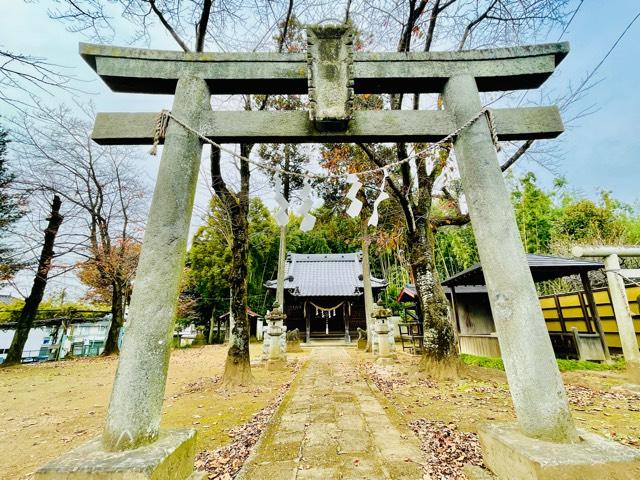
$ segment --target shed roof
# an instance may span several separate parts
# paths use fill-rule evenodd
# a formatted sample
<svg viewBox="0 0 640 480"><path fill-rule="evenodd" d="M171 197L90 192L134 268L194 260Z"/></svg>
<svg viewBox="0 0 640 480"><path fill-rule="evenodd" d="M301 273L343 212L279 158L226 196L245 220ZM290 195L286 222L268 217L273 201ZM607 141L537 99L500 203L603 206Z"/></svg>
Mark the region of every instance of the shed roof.
<svg viewBox="0 0 640 480"><path fill-rule="evenodd" d="M329 296L336 297L342 297L359 296L363 294L363 279L362 256L362 252L333 254L302 254L288 253L285 268L285 283L284 287L291 295L303 297ZM381 289L387 286L386 280L371 277L372 289ZM267 288L275 289L277 285L277 280L271 280L264 283Z"/></svg>
<svg viewBox="0 0 640 480"><path fill-rule="evenodd" d="M416 302L417 291L414 284L406 284L400 292L397 298L397 302L403 303ZM483 285L464 285L456 287L456 294L482 293L486 293L488 289ZM444 294L451 294L451 288L443 285Z"/></svg>
<svg viewBox="0 0 640 480"><path fill-rule="evenodd" d="M572 259L554 256L534 254L527 254L526 256L534 282L539 282L600 269L604 267L603 263L590 261L579 259ZM485 281L481 264L479 263L467 269L446 279L442 284L444 286L454 287L466 285L485 285Z"/></svg>

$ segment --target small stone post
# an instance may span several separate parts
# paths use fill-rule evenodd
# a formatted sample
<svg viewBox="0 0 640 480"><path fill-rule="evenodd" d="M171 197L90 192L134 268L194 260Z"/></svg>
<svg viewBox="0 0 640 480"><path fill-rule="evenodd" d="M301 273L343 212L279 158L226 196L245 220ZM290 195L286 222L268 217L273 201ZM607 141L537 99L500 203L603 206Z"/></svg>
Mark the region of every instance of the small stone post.
<svg viewBox="0 0 640 480"><path fill-rule="evenodd" d="M486 119L480 118L458 136L454 143L455 152L486 282L493 316L495 322L510 390L520 428L527 436L558 442L575 442L578 437L569 409L566 395L519 234L513 210ZM453 115L458 126L462 126L481 111L482 107L475 79L468 74L449 78L443 92L445 106Z"/></svg>
<svg viewBox="0 0 640 480"><path fill-rule="evenodd" d="M626 368L629 379L636 384L640 384L640 352L634 326L632 314L627 297L620 263L619 256L640 257L640 247L610 246L583 246L572 248L572 254L578 257L605 257L605 267L610 297L614 312L622 349L626 364Z"/></svg>
<svg viewBox="0 0 640 480"><path fill-rule="evenodd" d="M182 271L184 266L188 234L199 170L202 146L197 136L170 119L168 126L158 176L147 223L130 306L130 320L124 337L107 416L106 424L102 439L104 448L113 451L131 449L155 441L158 435L171 346L171 342ZM194 78L182 78L177 83L172 113L192 125L199 125L200 115L210 108L210 93L205 80Z"/></svg>
<svg viewBox="0 0 640 480"><path fill-rule="evenodd" d="M376 362L383 365L394 363L394 357L389 344L389 334L390 330L387 320L391 313L390 310L386 309L381 298L374 307L372 314L372 318L374 319L376 332L378 339L378 352Z"/></svg>
<svg viewBox="0 0 640 480"><path fill-rule="evenodd" d="M631 311L627 298L626 291L623 278L618 273L621 268L618 255L613 254L605 257L605 269L613 308L616 319L621 344L626 364L626 369L634 383L640 383L640 354Z"/></svg>
<svg viewBox="0 0 640 480"><path fill-rule="evenodd" d="M286 317L277 300L273 305L273 309L265 315L265 318L269 324L269 327L267 333L270 337L269 356L267 363L267 367L269 368L281 366L286 359L285 354L282 350L280 342L280 338L283 333L283 329L282 325Z"/></svg>

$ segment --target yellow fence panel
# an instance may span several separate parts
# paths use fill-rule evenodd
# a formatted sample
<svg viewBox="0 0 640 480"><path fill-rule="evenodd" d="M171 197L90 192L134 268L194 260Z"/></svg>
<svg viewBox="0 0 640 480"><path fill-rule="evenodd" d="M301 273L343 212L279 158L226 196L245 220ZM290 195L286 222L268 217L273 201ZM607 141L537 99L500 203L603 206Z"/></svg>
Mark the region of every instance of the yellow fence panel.
<svg viewBox="0 0 640 480"><path fill-rule="evenodd" d="M580 332L595 331L595 324L586 317L590 316L587 298L583 292L575 292L565 294L551 295L540 297L540 303L548 330L552 332L562 332L562 320L566 331L570 331L573 326ZM608 347L621 348L617 325L607 288L593 290L594 297ZM640 306L638 302L640 294L640 287L634 286L628 286L626 290L627 296L633 316L636 334L640 340ZM583 295L583 302L580 301L579 295ZM590 321L590 330L586 323ZM561 308L557 307L556 299Z"/></svg>

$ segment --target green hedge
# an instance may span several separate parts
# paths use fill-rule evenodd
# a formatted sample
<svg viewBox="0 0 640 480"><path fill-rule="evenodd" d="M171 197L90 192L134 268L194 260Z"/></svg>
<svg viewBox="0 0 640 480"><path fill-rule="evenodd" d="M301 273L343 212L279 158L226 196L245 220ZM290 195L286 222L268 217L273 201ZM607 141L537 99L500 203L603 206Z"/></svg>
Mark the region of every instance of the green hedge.
<svg viewBox="0 0 640 480"><path fill-rule="evenodd" d="M621 357L617 357L612 364L601 363L589 361L585 361L562 359L557 359L558 366L561 372L569 371L588 370L598 371L615 370L619 370L624 369L624 359ZM460 357L465 364L501 370L504 370L502 359L477 356L466 354L461 354Z"/></svg>

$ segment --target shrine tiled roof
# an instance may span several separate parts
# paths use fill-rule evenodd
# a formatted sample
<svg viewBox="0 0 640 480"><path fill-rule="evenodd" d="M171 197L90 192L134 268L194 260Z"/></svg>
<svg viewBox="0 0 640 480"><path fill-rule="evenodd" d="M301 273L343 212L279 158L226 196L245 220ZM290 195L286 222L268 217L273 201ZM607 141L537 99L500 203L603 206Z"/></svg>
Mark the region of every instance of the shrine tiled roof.
<svg viewBox="0 0 640 480"><path fill-rule="evenodd" d="M334 254L288 254L285 269L285 282L284 287L291 295L305 297L329 296L336 297L342 297L359 296L363 294L363 283L362 252ZM373 290L385 288L387 284L386 280L370 277ZM267 288L276 289L276 280L271 280L265 283Z"/></svg>

